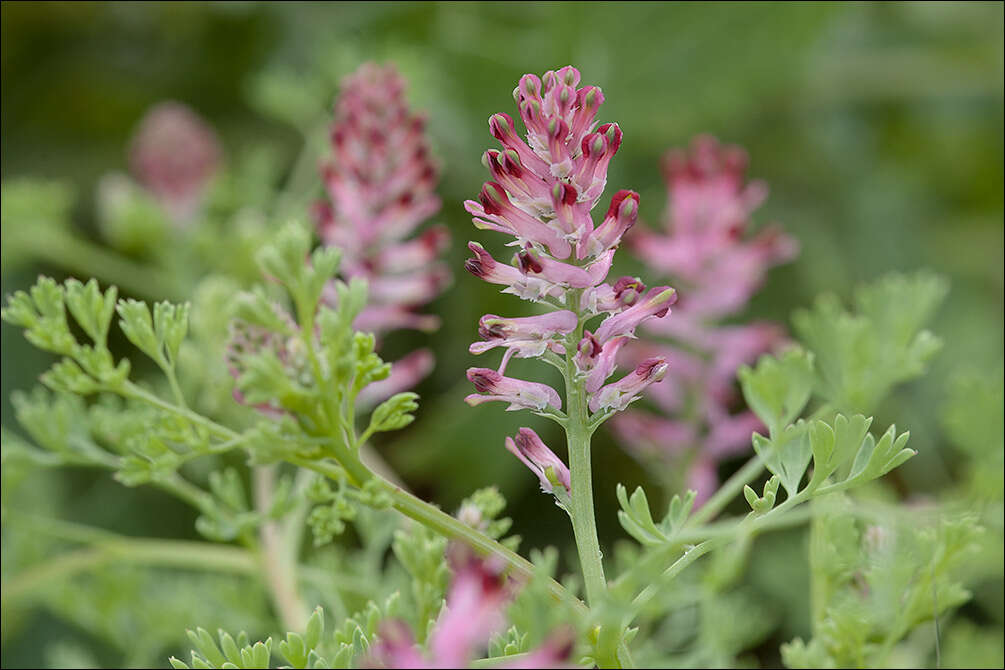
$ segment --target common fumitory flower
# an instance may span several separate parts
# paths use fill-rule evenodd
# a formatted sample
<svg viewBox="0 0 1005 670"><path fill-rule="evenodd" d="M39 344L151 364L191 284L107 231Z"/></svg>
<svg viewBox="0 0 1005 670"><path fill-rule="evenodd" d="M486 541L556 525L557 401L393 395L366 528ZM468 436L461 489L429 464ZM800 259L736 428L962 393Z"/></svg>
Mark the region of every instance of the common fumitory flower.
<svg viewBox="0 0 1005 670"><path fill-rule="evenodd" d="M652 384L662 380L666 374L668 366L664 358L652 358L640 363L635 370L618 381L602 387L590 400L590 409L595 412L609 408L620 410L625 409L630 403L639 398L642 391Z"/></svg>
<svg viewBox="0 0 1005 670"><path fill-rule="evenodd" d="M504 293L511 293L521 298L534 301L540 301L547 297L560 298L564 295L561 288L541 278L530 276L513 266L500 263L493 258L481 245L471 241L467 247L476 255L465 262L465 270L489 283L505 285Z"/></svg>
<svg viewBox="0 0 1005 670"><path fill-rule="evenodd" d="M646 286L639 278L626 276L617 280L613 286L607 283L597 286L584 294L581 303L582 309L593 314L601 312L618 312L635 304L645 292Z"/></svg>
<svg viewBox="0 0 1005 670"><path fill-rule="evenodd" d="M587 330L584 337L580 342L574 361L578 370L586 373L585 388L588 393L596 393L616 368L618 354L622 346L630 339L626 336L620 336L601 343Z"/></svg>
<svg viewBox="0 0 1005 670"><path fill-rule="evenodd" d="M675 303L677 298L675 290L666 286L651 288L644 298L628 308L607 318L596 331L595 336L602 343L614 337L635 332L635 328L651 317L662 317L668 313L671 305Z"/></svg>
<svg viewBox="0 0 1005 670"><path fill-rule="evenodd" d="M611 284L606 281L621 239L639 217L639 194L624 189L615 193L599 226L591 216L606 186L608 165L622 144L622 131L615 123L598 124L596 117L604 96L598 86L580 86L580 72L569 65L540 77L529 73L521 78L514 95L526 133L520 134L511 116L499 112L489 118L489 131L503 146L484 152L483 161L493 178L484 185L477 199L464 202L476 228L504 234L517 249L508 263L497 260L481 245L471 241L469 248L475 255L464 264L470 273L519 297L552 308L552 313L523 318L483 317L478 328L483 341L472 343L470 352L480 354L500 346L506 349L499 371L473 367L467 374L480 393L466 397L470 405L495 400L510 402L509 409L527 408L565 423L592 421L589 412L603 412L600 422L613 410L623 409L647 387L661 380L667 371L666 360L639 367L620 381L606 383L615 372L618 351L643 321L665 318L676 297L673 289L664 286L648 290L638 277L622 277ZM502 376L508 361L512 357L542 357L563 371L568 395L579 403L565 417L558 392L546 385ZM530 429L505 445L538 474L544 488L551 491L567 470ZM603 319L592 331L585 328L592 319Z"/></svg>
<svg viewBox="0 0 1005 670"><path fill-rule="evenodd" d="M615 195L603 223L596 229L584 247L580 249L580 253L594 255L598 254L617 244L630 227L637 221L639 205L639 195L632 191L621 190Z"/></svg>
<svg viewBox="0 0 1005 670"><path fill-rule="evenodd" d="M474 394L468 395L464 401L473 406L490 401L502 401L510 403L508 410L525 409L543 410L547 407L561 409L561 398L553 388L544 384L506 377L494 370L483 368L470 368L467 372L467 377L474 385L477 391L484 395Z"/></svg>
<svg viewBox="0 0 1005 670"><path fill-rule="evenodd" d="M614 417L614 428L625 443L674 464L679 458L689 462L686 485L698 491L698 502L705 500L717 486L716 466L720 460L750 448L750 434L762 427L751 411L733 412L737 399L734 379L737 368L780 343L784 334L776 324L758 323L741 326L723 326L716 322L741 310L763 282L767 269L794 256L797 244L773 226L749 235L752 213L768 194L763 182L746 182L747 155L738 147L722 147L713 137L696 137L689 152L671 150L663 160L669 198L663 232L635 229L626 239L631 249L658 275L672 279L684 295L671 320L649 320L643 327L643 339L626 347L624 361L637 363L652 357L670 358L674 364L667 374L667 382L654 389L652 398L667 417L635 410Z"/></svg>
<svg viewBox="0 0 1005 670"><path fill-rule="evenodd" d="M548 347L562 349L552 338L572 332L578 324L578 318L575 313L567 310L532 317L514 318L502 318L495 315L486 315L481 318L479 324L479 333L484 341L472 343L469 348L470 353L479 354L499 346L507 348L499 371L503 372L510 357L526 358L540 356Z"/></svg>
<svg viewBox="0 0 1005 670"><path fill-rule="evenodd" d="M190 221L198 211L207 185L219 167L221 149L215 132L202 118L184 104L170 101L160 103L150 109L142 119L132 140L130 150L131 168L138 181L158 200L175 223L184 224Z"/></svg>
<svg viewBox="0 0 1005 670"><path fill-rule="evenodd" d="M274 308L276 314L286 326L286 332L277 332L259 325L251 324L238 319L231 323L225 356L229 372L236 381L248 371L246 363L248 357L264 353L273 356L279 363L291 384L301 384L306 387L313 384L313 377L310 369L308 355L300 340L300 329L290 314L277 304ZM249 398L235 386L233 396L238 403L248 405L268 416L277 418L283 416L287 411L280 406L280 399L267 395L258 396L253 393Z"/></svg>
<svg viewBox="0 0 1005 670"><path fill-rule="evenodd" d="M503 574L502 565L491 560L477 557L461 545L451 544L448 550L448 557L453 573L444 608L434 626L427 642L428 654L419 649L407 624L399 620L384 621L378 632L378 640L371 649L367 661L367 667L398 668L467 668L492 637L505 626L504 609L512 597L514 590ZM508 668L548 668L563 667L572 650L567 637L561 633L553 636L540 647L509 663L503 662L493 667Z"/></svg>
<svg viewBox="0 0 1005 670"><path fill-rule="evenodd" d="M474 217L475 226L513 235L522 242L544 244L553 255L559 258L567 258L571 252L571 247L563 235L558 231L526 213L512 204L502 186L494 182L487 182L483 187L478 203L471 201L466 202L466 208Z"/></svg>
<svg viewBox="0 0 1005 670"><path fill-rule="evenodd" d="M551 451L534 431L528 428L520 428L515 438L506 437L505 447L525 464L530 470L536 474L540 482L542 491L549 493L555 493L556 487L563 487L566 493L571 492L571 482L569 469L558 456Z"/></svg>
<svg viewBox="0 0 1005 670"><path fill-rule="evenodd" d="M329 199L314 208L322 243L338 246L343 252L342 271L346 277L364 277L369 284L369 301L353 326L380 335L396 329L435 330L440 323L436 317L418 312L418 308L436 298L450 282L450 272L438 259L450 241L445 227L432 227L413 237L415 230L441 208L435 192L437 173L424 132L425 119L409 110L404 94L405 83L393 67L367 63L344 80L331 131L331 157L320 166ZM432 352L426 350L393 363L391 376L373 391L390 394L409 388L423 378L432 368Z"/></svg>

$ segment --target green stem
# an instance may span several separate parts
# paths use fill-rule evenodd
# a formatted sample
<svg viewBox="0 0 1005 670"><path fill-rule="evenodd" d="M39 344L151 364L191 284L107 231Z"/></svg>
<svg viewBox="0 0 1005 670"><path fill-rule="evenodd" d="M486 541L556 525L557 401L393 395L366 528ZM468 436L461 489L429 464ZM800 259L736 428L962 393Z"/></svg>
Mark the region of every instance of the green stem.
<svg viewBox="0 0 1005 670"><path fill-rule="evenodd" d="M591 425L585 381L578 372L574 359L578 344L582 338L586 316L580 313L578 327L566 338L563 376L565 380L567 414L559 421L566 430L571 486L568 508L583 576L588 606L595 607L603 601L608 587L605 575L597 530L593 493L591 454L591 436L599 422ZM602 667L632 667L632 662L628 648L622 641L622 630L608 625L600 627L594 651L598 665ZM582 290L571 290L567 298L567 304L579 306Z"/></svg>
<svg viewBox="0 0 1005 670"><path fill-rule="evenodd" d="M119 564L123 562L154 567L168 567L219 571L247 575L258 575L259 567L253 556L245 550L237 548L192 541L177 541L142 539L102 540L97 546L72 552L22 572L2 587L2 599L4 607L34 591L61 579L109 564Z"/></svg>
<svg viewBox="0 0 1005 670"><path fill-rule="evenodd" d="M215 506L212 496L202 489L189 482L176 472L172 472L164 476L156 477L152 480L153 484L187 503L190 506L208 516L212 514Z"/></svg>
<svg viewBox="0 0 1005 670"><path fill-rule="evenodd" d="M729 543L741 535L751 536L768 529L784 527L791 517L800 522L806 519L801 515L791 515L789 511L809 499L809 493L805 490L788 499L778 506L762 516L749 515L734 526L733 532L713 535L710 539L691 547L662 573L658 581L649 584L634 598L632 612L637 613L664 585L701 556L718 547ZM624 573L615 584L615 588L623 585L631 575L637 571L641 574L649 574L655 565L665 562L682 545L677 540L659 548L636 567L632 573Z"/></svg>
<svg viewBox="0 0 1005 670"><path fill-rule="evenodd" d="M594 606L602 599L607 589L597 531L593 497L591 454L591 442L592 430L590 425L585 382L578 374L574 359L577 346L583 335L584 317L580 315L578 327L566 338L564 375L566 388L567 414L564 426L566 430L571 482L569 513L572 524L583 576L588 605ZM567 300L569 304L579 306L582 290L571 290Z"/></svg>
<svg viewBox="0 0 1005 670"><path fill-rule="evenodd" d="M742 491L743 487L759 475L764 467L764 463L756 453L750 460L730 477L705 503L687 522L687 526L699 526L713 519Z"/></svg>
<svg viewBox="0 0 1005 670"><path fill-rule="evenodd" d="M686 523L687 527L699 526L712 520L741 492L744 486L748 484L760 474L765 466L759 455L755 454L752 458L730 477L709 499L697 512L690 517ZM818 408L808 417L809 421L827 416L833 410L827 403Z"/></svg>
<svg viewBox="0 0 1005 670"><path fill-rule="evenodd" d="M306 627L308 610L299 593L297 581L296 549L285 546L285 539L280 522L266 518L273 501L275 487L276 465L255 467L253 471L254 498L256 510L264 519L259 528L260 556L265 583L272 597L276 610L283 625L288 630L300 631Z"/></svg>
<svg viewBox="0 0 1005 670"><path fill-rule="evenodd" d="M392 508L446 538L461 540L483 555L494 555L504 560L513 572L525 578L534 577L535 569L531 562L496 541L441 510L371 472L357 460L353 463L339 461L352 483L358 486L371 479L376 479L390 498ZM337 479L340 473L334 464L307 460L295 459L294 464L320 473L332 479ZM585 610L583 603L573 596L560 584L549 578L548 587L553 596Z"/></svg>
<svg viewBox="0 0 1005 670"><path fill-rule="evenodd" d="M344 469L353 484L360 486L372 478L378 479L392 498L392 505L396 510L446 537L460 539L481 553L499 556L517 573L528 578L534 576L534 567L532 563L485 535L371 472L347 447L335 441L330 443L339 465L335 464L292 457L287 459L292 464L318 472L333 479L339 479L339 466ZM240 434L192 411L176 406L127 381L121 394L143 400L161 409L188 418L195 423L206 428L210 433L226 440L236 440ZM550 578L548 587L554 596L585 610L583 603L573 596L559 583Z"/></svg>
<svg viewBox="0 0 1005 670"><path fill-rule="evenodd" d="M2 586L2 601L4 606L52 583L56 580L69 578L82 572L112 564L118 565L126 563L151 567L167 567L227 573L261 577L260 564L253 553L242 548L195 541L168 540L128 537L102 529L51 518L9 510L7 522L21 526L30 532L91 546L58 556L19 573ZM354 581L306 566L299 566L302 575L316 585L329 585L340 591L349 592L361 597L367 594Z"/></svg>
<svg viewBox="0 0 1005 670"><path fill-rule="evenodd" d="M124 396L143 401L162 410L184 418L195 424L206 428L209 433L226 440L237 440L242 437L239 433L230 429L186 408L165 401L156 395L130 382L126 381L121 389L108 389L117 392Z"/></svg>
<svg viewBox="0 0 1005 670"><path fill-rule="evenodd" d="M384 482L386 490L391 494L392 507L404 515L448 538L462 540L480 553L498 556L507 562L513 571L525 578L534 577L535 568L531 562L492 539L467 525L436 507L389 483ZM549 578L547 584L549 590L555 598L569 602L579 608L585 609L581 601L570 594L563 586L553 579Z"/></svg>
<svg viewBox="0 0 1005 670"><path fill-rule="evenodd" d="M569 515L572 520L572 527L583 575L583 582L586 588L586 601L591 607L600 602L607 590L607 581L604 575L603 554L600 550L600 541L597 535L597 518L593 506L593 467L590 462L590 439L593 434L590 424L590 417L584 380L579 378L574 358L578 344L583 337L584 316L580 313L579 324L566 340L565 371L567 416L565 421L566 437L569 448L569 473L572 486L570 493ZM579 305L583 290L573 289L567 300L570 304Z"/></svg>
<svg viewBox="0 0 1005 670"><path fill-rule="evenodd" d="M687 567L699 558L717 546L727 542L728 538L719 538L706 541L694 546L689 549L663 572L658 582L647 585L632 601L632 610L637 613L657 594L664 584L674 578Z"/></svg>
<svg viewBox="0 0 1005 670"><path fill-rule="evenodd" d="M596 525L593 495L591 455L591 435L587 423L586 393L582 381L575 378L575 370L571 352L567 356L567 387L568 416L566 427L571 485L569 510L579 557L583 574L588 604L595 605L601 600L607 588Z"/></svg>

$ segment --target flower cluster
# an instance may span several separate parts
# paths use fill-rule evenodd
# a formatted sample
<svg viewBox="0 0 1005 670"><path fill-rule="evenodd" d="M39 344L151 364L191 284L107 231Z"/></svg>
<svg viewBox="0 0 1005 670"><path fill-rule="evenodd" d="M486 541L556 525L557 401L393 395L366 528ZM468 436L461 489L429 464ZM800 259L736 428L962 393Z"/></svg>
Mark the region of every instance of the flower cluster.
<svg viewBox="0 0 1005 670"><path fill-rule="evenodd" d="M751 214L766 198L767 188L762 182L746 182L747 156L741 148L720 145L713 137L696 137L689 152L670 150L663 161L669 197L663 233L637 229L626 242L654 273L673 279L683 296L675 308L674 319L646 323L647 339L628 346L623 356L626 361L643 360L655 356L672 357L675 365L669 376L672 383L664 384L652 395L660 408L674 419L636 410L616 417L613 429L634 448L676 461L681 457L691 460L687 485L697 491L699 503L717 487L717 461L750 447L750 434L762 426L751 411L731 412L737 401L734 381L737 368L776 346L785 337L781 327L769 322L729 327L716 322L740 311L763 282L768 268L792 258L797 252L796 242L773 226L750 236Z"/></svg>
<svg viewBox="0 0 1005 670"><path fill-rule="evenodd" d="M642 391L666 376L668 365L664 356L638 362L635 369L618 381L607 383L616 368L617 353L642 322L666 316L676 294L666 285L648 290L639 278L623 277L611 283L606 281L617 246L638 217L639 195L629 190L616 192L600 225L595 225L591 214L606 187L608 164L620 146L623 133L616 123L597 124L596 114L605 97L598 86L580 86L580 72L569 66L540 76L525 74L514 93L527 135L521 138L510 115L498 112L489 119L490 132L502 145L500 150L487 150L482 159L494 179L484 184L478 199L464 202L477 228L500 232L513 238L509 245L516 248L510 263L499 262L475 241L468 245L474 256L466 262L466 270L485 281L506 287L502 291L551 308L547 314L510 319L488 314L479 321L480 340L469 347L474 355L499 347L506 349L498 369L470 368L466 374L478 392L465 398L471 406L490 401L509 402L509 409L527 409L562 420L562 396L549 385L504 376L510 358L542 358L562 369L569 389L582 388L588 407L566 408L579 421L600 421L639 397ZM531 430L523 429L517 439L506 445L540 476L543 488L552 491L559 485L569 488L567 469ZM584 328L597 316L604 319L593 331Z"/></svg>
<svg viewBox="0 0 1005 670"><path fill-rule="evenodd" d="M174 223L183 224L189 222L197 213L207 185L219 166L221 150L214 130L190 108L179 102L162 102L149 110L141 121L133 138L130 150L130 160L133 173L141 184L158 200Z"/></svg>
<svg viewBox="0 0 1005 670"><path fill-rule="evenodd" d="M272 353L285 379L296 380L306 386L312 383L307 351L302 343L300 328L289 313L277 304L273 308L277 319L285 327L279 331L238 319L232 320L229 330L229 337L225 351L225 358L229 374L236 380L249 371L247 358L266 352ZM251 406L268 417L279 418L286 414L277 397L271 396L256 397L251 402L236 385L232 391L233 399L240 404Z"/></svg>
<svg viewBox="0 0 1005 670"><path fill-rule="evenodd" d="M379 640L371 650L368 660L371 666L389 668L468 668L477 651L505 626L504 609L513 594L502 571L502 566L491 560L477 558L463 546L454 544L450 546L449 557L454 574L446 599L446 605L428 639L429 656L424 655L416 645L408 626L400 620L387 621L381 627ZM493 666L503 668L547 668L564 667L572 650L568 639L560 634L545 642L542 646L511 661Z"/></svg>
<svg viewBox="0 0 1005 670"><path fill-rule="evenodd" d="M417 312L417 308L435 298L451 280L449 270L436 260L450 241L446 228L436 225L413 237L415 229L439 210L441 203L434 191L438 177L424 132L425 119L409 110L404 94L404 82L393 66L366 63L345 80L336 106L335 120L330 133L332 156L320 169L329 200L315 206L315 217L322 242L343 250L342 273L346 278L365 277L369 287L369 302L354 324L356 329L381 335L396 329L435 330L439 324L437 317ZM431 351L421 348L393 364L391 377L367 390L375 401L411 387L428 374L434 364Z"/></svg>

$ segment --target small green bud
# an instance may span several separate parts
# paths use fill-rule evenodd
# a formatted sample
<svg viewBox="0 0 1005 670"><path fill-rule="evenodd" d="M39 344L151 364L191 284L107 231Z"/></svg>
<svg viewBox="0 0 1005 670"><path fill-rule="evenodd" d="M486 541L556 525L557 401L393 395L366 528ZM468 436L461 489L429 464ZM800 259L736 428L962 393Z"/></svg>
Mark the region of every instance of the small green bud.
<svg viewBox="0 0 1005 670"><path fill-rule="evenodd" d="M381 432L401 429L411 423L416 418L412 414L418 407L418 395L411 392L403 392L395 395L382 403L373 411L368 432Z"/></svg>

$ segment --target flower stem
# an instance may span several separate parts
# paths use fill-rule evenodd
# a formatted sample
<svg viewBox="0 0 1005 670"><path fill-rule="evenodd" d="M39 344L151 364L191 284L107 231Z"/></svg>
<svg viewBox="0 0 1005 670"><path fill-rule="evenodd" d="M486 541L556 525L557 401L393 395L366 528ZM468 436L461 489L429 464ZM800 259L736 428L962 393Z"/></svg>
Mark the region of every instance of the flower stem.
<svg viewBox="0 0 1005 670"><path fill-rule="evenodd" d="M266 518L275 493L276 465L267 465L253 468L253 486L256 510L264 517L259 529L260 555L264 579L282 623L287 630L299 631L306 627L308 609L300 595L297 582L296 547L286 545L280 522Z"/></svg>
<svg viewBox="0 0 1005 670"><path fill-rule="evenodd" d="M582 380L575 380L571 353L568 357L568 379L567 383L568 417L566 428L570 467L571 491L570 515L583 574L588 604L595 605L602 597L607 588L596 526L592 485L591 446L591 434L587 425L586 395Z"/></svg>
<svg viewBox="0 0 1005 670"><path fill-rule="evenodd" d="M393 508L443 536L462 540L481 553L499 556L517 573L527 578L534 576L534 564L501 544L432 505L420 499L372 472L344 445L332 442L331 447L339 465L329 462L289 456L285 459L294 465L317 472L334 479L338 478L340 465L354 484L360 486L372 478L377 478L391 497ZM119 390L122 395L142 400L165 411L187 418L196 424L205 427L209 433L226 440L236 440L241 437L239 433L196 413L163 400L130 382L126 382L125 387ZM581 610L584 604L554 579L549 579L548 588L555 597L572 603ZM590 522L594 526L591 513ZM596 537L595 527L592 535Z"/></svg>
<svg viewBox="0 0 1005 670"><path fill-rule="evenodd" d="M759 455L755 455L730 477L687 521L687 526L692 527L700 526L712 520L742 491L743 487L759 475L764 468L764 464Z"/></svg>
<svg viewBox="0 0 1005 670"><path fill-rule="evenodd" d="M566 386L567 418L565 423L570 469L571 490L569 511L582 570L588 605L595 606L607 589L597 531L593 497L591 454L591 435L585 381L579 377L574 358L578 343L583 337L584 318L580 316L578 328L566 338L564 379ZM573 289L566 302L579 307L582 291Z"/></svg>
<svg viewBox="0 0 1005 670"><path fill-rule="evenodd" d="M50 586L58 580L65 579L76 574L110 564L119 565L126 563L149 566L224 572L254 576L258 574L258 568L253 556L249 552L235 547L221 546L203 542L128 538L99 542L92 547L64 554L39 564L18 574L2 586L2 601L5 606L37 590Z"/></svg>
<svg viewBox="0 0 1005 670"><path fill-rule="evenodd" d="M106 530L8 509L6 523L22 526L25 531L88 546L58 555L17 573L3 584L1 599L4 607L78 574L111 565L119 566L126 564L156 568L169 568L234 574L252 578L261 577L260 565L253 552L242 548L199 541L175 540L124 536ZM366 595L355 582L306 566L300 566L300 573L316 587L329 586L359 596Z"/></svg>
<svg viewBox="0 0 1005 670"><path fill-rule="evenodd" d="M484 534L412 494L371 472L360 462L346 458L347 462L338 461L354 484L358 486L371 479L376 479L390 498L392 508L446 538L463 541L481 554L497 556L506 562L512 571L524 578L534 577L535 568L531 562ZM339 474L334 464L305 459L290 459L291 463L314 471L332 478L337 478ZM558 599L570 602L579 609L584 609L583 603L573 596L560 584L550 578L548 584L549 591Z"/></svg>

